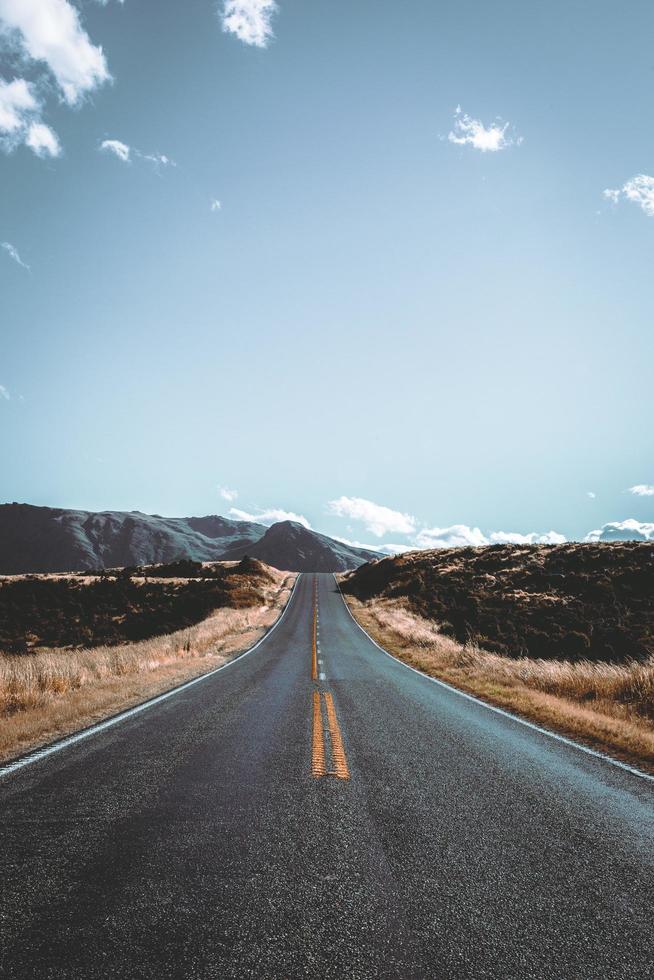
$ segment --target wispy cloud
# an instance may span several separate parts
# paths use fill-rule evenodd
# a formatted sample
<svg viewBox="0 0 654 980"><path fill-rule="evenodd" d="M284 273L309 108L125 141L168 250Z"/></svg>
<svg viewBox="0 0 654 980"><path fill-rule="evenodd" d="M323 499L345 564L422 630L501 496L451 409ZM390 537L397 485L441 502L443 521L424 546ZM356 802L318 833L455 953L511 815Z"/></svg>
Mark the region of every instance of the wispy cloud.
<svg viewBox="0 0 654 980"><path fill-rule="evenodd" d="M152 164L156 167L176 167L177 165L173 160L164 154L145 154L135 151L136 155L142 159Z"/></svg>
<svg viewBox="0 0 654 980"><path fill-rule="evenodd" d="M116 139L106 139L101 142L99 149L114 155L120 160L125 163L129 163L131 150L129 146L121 141Z"/></svg>
<svg viewBox="0 0 654 980"><path fill-rule="evenodd" d="M238 497L238 490L232 489L226 487L220 486L218 489L219 495L225 500L229 502L234 502Z"/></svg>
<svg viewBox="0 0 654 980"><path fill-rule="evenodd" d="M276 508L272 508L255 513L250 513L246 511L235 508L230 508L229 514L237 520L250 521L268 526L281 521L290 521L298 523L311 530L310 522L302 515Z"/></svg>
<svg viewBox="0 0 654 980"><path fill-rule="evenodd" d="M605 189L603 193L604 197L616 204L623 198L638 205L647 216L654 217L654 177L643 174L639 174L624 184L621 188L613 189Z"/></svg>
<svg viewBox="0 0 654 980"><path fill-rule="evenodd" d="M590 499L595 499L596 497L596 493L592 491L587 491L587 497Z"/></svg>
<svg viewBox="0 0 654 980"><path fill-rule="evenodd" d="M454 144L463 145L468 145L483 152L496 152L514 145L519 145L524 141L522 137L510 135L510 124L497 119L487 127L479 120L471 117L462 111L461 106L456 107L453 128L448 135L448 140Z"/></svg>
<svg viewBox="0 0 654 980"><path fill-rule="evenodd" d="M628 487L628 492L634 495L639 496L654 496L654 485L639 484L641 485L635 485L629 488Z"/></svg>
<svg viewBox="0 0 654 980"><path fill-rule="evenodd" d="M619 522L610 522L605 524L600 528L592 531L583 539L587 542L602 542L635 540L640 541L654 541L654 523L640 522L632 518Z"/></svg>
<svg viewBox="0 0 654 980"><path fill-rule="evenodd" d="M10 242L1 242L0 247L5 250L12 260L28 271L31 271L30 266L22 260L16 248Z"/></svg>
<svg viewBox="0 0 654 980"><path fill-rule="evenodd" d="M68 105L75 105L87 94L111 78L102 49L98 46L93 45L81 24L78 10L67 0L0 0L0 18L5 28L3 35L3 46L17 50L24 60L36 63L44 63L52 74Z"/></svg>
<svg viewBox="0 0 654 980"><path fill-rule="evenodd" d="M115 156L123 163L130 163L133 157L146 161L154 165L157 169L160 167L176 167L176 163L166 155L157 153L149 154L144 153L137 149L131 147L122 141L117 139L104 139L99 146L99 150L103 152L107 152Z"/></svg>
<svg viewBox="0 0 654 980"><path fill-rule="evenodd" d="M41 103L35 93L34 87L24 78L16 78L9 82L0 79L0 148L9 153L21 144L27 145L38 157L58 157L61 152L59 141L53 130L41 121Z"/></svg>
<svg viewBox="0 0 654 980"><path fill-rule="evenodd" d="M387 533L409 534L415 531L417 521L412 516L375 503L363 498L343 496L331 501L327 504L329 513L339 516L361 521L369 532L380 538Z"/></svg>
<svg viewBox="0 0 654 980"><path fill-rule="evenodd" d="M10 398L10 394L8 389L4 385L0 384L0 398L9 402Z"/></svg>
<svg viewBox="0 0 654 980"><path fill-rule="evenodd" d="M274 36L271 23L272 16L277 12L278 6L275 0L224 0L221 19L223 31L233 34L246 44L264 48Z"/></svg>
<svg viewBox="0 0 654 980"><path fill-rule="evenodd" d="M219 211L223 208L220 200L213 198L210 203L210 208L211 212Z"/></svg>

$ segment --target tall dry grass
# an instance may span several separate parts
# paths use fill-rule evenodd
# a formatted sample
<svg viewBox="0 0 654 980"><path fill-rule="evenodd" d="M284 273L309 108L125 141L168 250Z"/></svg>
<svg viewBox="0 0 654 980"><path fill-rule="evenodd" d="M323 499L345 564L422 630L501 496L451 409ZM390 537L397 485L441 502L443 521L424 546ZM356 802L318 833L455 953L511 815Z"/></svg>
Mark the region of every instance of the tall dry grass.
<svg viewBox="0 0 654 980"><path fill-rule="evenodd" d="M356 618L381 646L416 668L536 721L547 724L561 731L654 771L654 658L641 662L628 662L621 664L541 660L529 658L511 658L488 652L474 645L462 645L440 633L437 624L412 613L404 599L372 599L365 603L346 595L346 600Z"/></svg>
<svg viewBox="0 0 654 980"><path fill-rule="evenodd" d="M254 643L275 621L288 600L295 576L273 571L274 581L262 589L262 604L242 609L222 608L195 626L139 642L80 650L44 649L24 655L0 655L0 757L8 757L49 739L69 732L148 697L187 678L214 668Z"/></svg>

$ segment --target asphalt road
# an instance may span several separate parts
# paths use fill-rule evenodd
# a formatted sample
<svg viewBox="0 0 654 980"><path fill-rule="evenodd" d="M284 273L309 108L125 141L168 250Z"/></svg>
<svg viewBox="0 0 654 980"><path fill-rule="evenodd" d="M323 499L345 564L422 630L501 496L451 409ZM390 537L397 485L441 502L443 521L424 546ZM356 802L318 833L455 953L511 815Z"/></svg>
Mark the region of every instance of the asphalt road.
<svg viewBox="0 0 654 980"><path fill-rule="evenodd" d="M323 978L430 977L645 978L654 972L654 785L432 684L380 652L352 622L331 576L304 575L278 628L253 652L226 669L139 714L0 779L1 832L0 969L1 977L150 978ZM314 587L318 593L318 645L313 663Z"/></svg>

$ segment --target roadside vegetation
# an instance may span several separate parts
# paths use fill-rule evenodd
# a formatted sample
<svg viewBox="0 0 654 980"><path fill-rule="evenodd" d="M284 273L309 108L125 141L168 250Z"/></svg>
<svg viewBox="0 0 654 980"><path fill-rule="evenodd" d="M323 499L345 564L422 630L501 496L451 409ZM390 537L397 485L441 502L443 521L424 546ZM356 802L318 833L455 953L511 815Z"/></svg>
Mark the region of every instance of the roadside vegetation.
<svg viewBox="0 0 654 980"><path fill-rule="evenodd" d="M654 607L651 600L654 546L621 542L617 544L549 546L505 546L406 555L367 566L343 578L342 587L354 616L380 645L412 666L490 701L654 772Z"/></svg>
<svg viewBox="0 0 654 980"><path fill-rule="evenodd" d="M87 647L123 643L172 632L199 622L215 609L224 607L245 608L258 604L260 583L272 580L270 571L261 563L248 558L237 563L205 565L199 562L182 560L166 565L127 568L80 575L28 575L0 579L0 650L12 653L25 653L40 647Z"/></svg>
<svg viewBox="0 0 654 980"><path fill-rule="evenodd" d="M112 634L112 644L94 645L34 646L22 653L0 653L0 758L8 758L76 730L141 701L194 676L210 670L252 645L274 623L288 600L295 576L272 569L260 563L246 559L228 569L231 586L221 577L219 592L210 593L212 606L202 612L197 623L134 642L117 642L117 633ZM140 591L145 587L118 575L104 586L119 585L112 594L115 609L121 596L133 599L132 587ZM63 582L80 605L74 608L86 609L86 596L93 596L93 584ZM193 583L176 580L173 591L164 595L173 604L181 598L184 615L188 615L185 587ZM57 637L69 640L73 634L64 625L76 626L74 620L63 616L57 628ZM54 584L48 579L29 579L32 586ZM151 595L146 588L147 607L150 611ZM6 630L6 605L1 622ZM27 607L17 604L23 617ZM46 618L40 614L36 618L40 624ZM46 589L44 595L58 595ZM209 601L202 592L202 602Z"/></svg>

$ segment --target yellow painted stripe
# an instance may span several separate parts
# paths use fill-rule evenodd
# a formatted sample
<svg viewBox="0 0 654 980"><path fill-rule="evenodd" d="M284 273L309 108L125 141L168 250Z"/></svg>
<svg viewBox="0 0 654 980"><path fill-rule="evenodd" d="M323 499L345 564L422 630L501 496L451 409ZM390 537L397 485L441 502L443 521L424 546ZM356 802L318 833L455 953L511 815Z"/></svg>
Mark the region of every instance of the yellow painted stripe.
<svg viewBox="0 0 654 980"><path fill-rule="evenodd" d="M314 778L320 778L326 774L325 752L323 728L321 709L320 696L319 691L313 691L313 727L312 750L312 774Z"/></svg>
<svg viewBox="0 0 654 980"><path fill-rule="evenodd" d="M335 768L331 774L335 775L339 778L344 779L349 779L350 775L343 744L341 734L331 693L327 692L324 694L325 700L329 730L331 739L332 755ZM315 699L314 701L314 712L315 710Z"/></svg>

